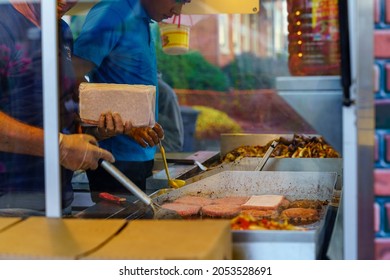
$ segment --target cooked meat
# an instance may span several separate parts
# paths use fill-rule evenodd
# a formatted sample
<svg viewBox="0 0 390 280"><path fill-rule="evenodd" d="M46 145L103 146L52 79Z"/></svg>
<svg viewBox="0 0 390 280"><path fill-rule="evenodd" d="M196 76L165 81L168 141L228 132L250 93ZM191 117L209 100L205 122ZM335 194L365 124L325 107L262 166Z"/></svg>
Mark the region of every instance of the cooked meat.
<svg viewBox="0 0 390 280"><path fill-rule="evenodd" d="M208 205L212 203L212 199L210 198L203 197L197 196L189 196L191 195L180 197L173 201L176 203L192 204L193 205L203 206Z"/></svg>
<svg viewBox="0 0 390 280"><path fill-rule="evenodd" d="M163 208L171 210L176 211L181 217L186 218L194 217L198 215L201 208L199 205L195 205L178 203L165 203L160 206Z"/></svg>
<svg viewBox="0 0 390 280"><path fill-rule="evenodd" d="M319 200L299 199L301 200L296 200L291 202L288 208L309 208L321 210L323 205L327 205L325 204L327 203Z"/></svg>
<svg viewBox="0 0 390 280"><path fill-rule="evenodd" d="M263 146L257 145L250 146L246 145L241 146L227 153L222 160L224 162L231 162L239 160L245 157L263 157L265 153L273 142L274 141L278 141L279 143L271 154L271 157L282 158L338 158L340 157L339 153L332 148L322 137L309 136L305 135L294 134L292 140L281 137L278 139L274 139L270 141Z"/></svg>
<svg viewBox="0 0 390 280"><path fill-rule="evenodd" d="M279 207L279 211L286 209L290 207L290 201L286 199L283 199Z"/></svg>
<svg viewBox="0 0 390 280"><path fill-rule="evenodd" d="M267 210L276 210L281 204L284 198L284 196L280 195L253 195L255 196L251 196L247 202L241 206L243 210L244 209L248 209Z"/></svg>
<svg viewBox="0 0 390 280"><path fill-rule="evenodd" d="M236 205L218 204L210 204L212 205L207 205L203 207L202 206L201 212L203 217L220 218L225 218L229 219L234 217L238 215L240 212L240 206Z"/></svg>
<svg viewBox="0 0 390 280"><path fill-rule="evenodd" d="M288 208L290 209L283 210L280 215L280 218L287 221L292 224L297 225L311 224L319 220L319 215L317 210L308 208Z"/></svg>
<svg viewBox="0 0 390 280"><path fill-rule="evenodd" d="M246 215L248 215L258 219L275 219L277 218L279 214L277 210L264 210L248 209L244 209L246 210L241 210L241 214Z"/></svg>
<svg viewBox="0 0 390 280"><path fill-rule="evenodd" d="M235 205L241 205L248 201L249 197L245 196L231 196L227 197L217 198L212 200L212 204L218 204Z"/></svg>

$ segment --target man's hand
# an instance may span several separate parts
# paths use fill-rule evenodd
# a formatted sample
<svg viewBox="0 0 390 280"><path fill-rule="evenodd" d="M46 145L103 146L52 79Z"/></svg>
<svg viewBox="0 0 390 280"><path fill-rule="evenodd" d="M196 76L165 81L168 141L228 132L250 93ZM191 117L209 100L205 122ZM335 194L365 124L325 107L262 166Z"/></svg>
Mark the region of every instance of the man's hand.
<svg viewBox="0 0 390 280"><path fill-rule="evenodd" d="M121 117L118 113L114 113L108 112L107 113L103 113L100 115L99 122L97 127L97 131L96 136L97 136L99 140L106 139L115 136L119 134L123 134L124 130L124 124Z"/></svg>
<svg viewBox="0 0 390 280"><path fill-rule="evenodd" d="M153 128L149 127L133 127L132 128L131 123L126 123L125 126L125 130L124 134L125 134L134 139L137 143L143 147L147 147L148 146L152 147L158 144L164 137L164 131L162 127L157 123L155 124Z"/></svg>

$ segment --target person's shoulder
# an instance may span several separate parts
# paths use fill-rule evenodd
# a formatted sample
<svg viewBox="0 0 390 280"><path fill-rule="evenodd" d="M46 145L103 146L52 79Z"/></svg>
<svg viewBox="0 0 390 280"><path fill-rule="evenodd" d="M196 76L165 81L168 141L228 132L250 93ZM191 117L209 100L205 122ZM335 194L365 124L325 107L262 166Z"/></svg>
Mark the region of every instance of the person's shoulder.
<svg viewBox="0 0 390 280"><path fill-rule="evenodd" d="M28 32L33 33L31 32L39 31L38 27L37 27L18 12L10 5L3 5L0 10L0 39L2 44L14 42L21 40L25 40Z"/></svg>
<svg viewBox="0 0 390 280"><path fill-rule="evenodd" d="M132 7L131 6L128 1L129 0L101 0L103 1L97 3L96 5L91 8L90 13L93 14L106 15L104 16L114 17L118 16L122 18L126 17L126 15L130 12Z"/></svg>
<svg viewBox="0 0 390 280"><path fill-rule="evenodd" d="M15 23L16 21L19 25L19 20L24 17L19 13L10 5L2 5L0 4L1 7L0 12L0 24L4 26L11 25L15 25Z"/></svg>
<svg viewBox="0 0 390 280"><path fill-rule="evenodd" d="M122 8L121 1L111 1L103 0L93 6L88 13L80 36L82 38L91 33L92 32L99 34L104 30L111 30L116 27L121 25L125 22L127 14L126 9Z"/></svg>
<svg viewBox="0 0 390 280"><path fill-rule="evenodd" d="M6 15L13 16L13 14L17 11L9 4L3 4L1 5L0 14L2 15ZM5 19L2 16L1 20Z"/></svg>

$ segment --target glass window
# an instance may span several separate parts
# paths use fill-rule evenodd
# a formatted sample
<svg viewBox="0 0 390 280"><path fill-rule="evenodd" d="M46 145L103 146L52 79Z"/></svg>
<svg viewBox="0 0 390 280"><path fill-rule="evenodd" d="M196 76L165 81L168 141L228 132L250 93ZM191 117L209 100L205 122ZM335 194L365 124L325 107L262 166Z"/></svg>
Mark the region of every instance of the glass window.
<svg viewBox="0 0 390 280"><path fill-rule="evenodd" d="M73 191L71 181L73 176L73 172L67 163L71 155L62 153L61 163L65 168L59 171L60 165L53 155L57 151L49 150L51 144L45 145L44 140L46 136L43 129L48 108L57 108L58 102L58 115L51 116L54 125L59 119L59 128L54 134L54 139L59 139L58 133L69 139L67 135L76 132L76 124L74 116L77 112L77 104L74 99L75 89L75 82L71 60L72 40L71 31L64 21L58 20L58 42L59 51L53 52L54 56L58 55L58 59L60 67L58 79L48 77L44 79L44 57L49 55L49 51L43 55L43 49L52 50L55 46L55 41L51 39L49 44L43 47L42 40L46 43L45 38L56 36L44 36L42 32L44 26L53 27L52 23L43 24L44 20L41 16L41 11L44 7L37 1L15 1L11 3L3 0L1 4L0 29L0 97L1 115L2 121L0 162L1 166L0 179L0 214L16 216L23 215L46 215L46 194L45 183L47 166L61 177L59 182L61 189L60 199L57 204L59 211L66 215L71 213L71 206L73 199ZM52 91L45 97L45 81L53 81ZM55 64L51 63L45 65L54 69ZM47 71L52 75L57 76L55 71ZM51 154L47 158L43 157L45 153ZM53 4L53 17L56 10ZM54 33L57 25L54 21ZM48 124L47 132L52 128ZM54 144L56 150L59 144ZM65 146L65 139L61 144ZM52 177L57 174L53 171ZM56 92L58 87L58 99Z"/></svg>
<svg viewBox="0 0 390 280"><path fill-rule="evenodd" d="M339 61L337 24L331 0L326 1L328 6L313 11L293 0L261 1L259 14L219 14L174 16L167 19L159 18L150 7L134 9L123 1L96 4L97 1L81 1L59 21L58 38L59 57L58 106L59 132L66 136L70 134L92 134L99 142L99 147L112 153L116 159L116 166L138 186L149 194L168 185L155 179L155 175L165 176L158 146L152 147L133 135L108 135L106 130L98 129L98 119L91 123L82 117L79 84L83 82L106 84L153 86L156 93L152 113L147 116L162 126L165 132L164 145L168 154L191 155L200 151L216 153L221 152L221 138L227 134L321 134L335 147L340 149L341 123L341 108L333 105L340 100L338 84ZM40 17L33 13L23 14L22 10L2 1L0 21L0 101L4 138L1 143L0 172L0 208L25 209L43 214L45 209L43 140L42 133L44 109L55 104L43 104L42 59L46 54L42 53ZM82 217L85 210L98 208L101 202L113 198L105 193L134 202L136 198L105 170L83 171L91 166L75 165L68 162L70 154L61 152L60 144L62 207L64 214ZM118 199L107 204L103 216L107 216L121 206ZM315 17L317 26L302 21L299 16L300 10L309 11L304 18ZM10 145L6 139L18 133L20 141ZM172 28L170 33L161 33L163 24ZM180 4L175 2L173 8L178 9ZM110 122L105 114L105 126ZM108 98L106 104L117 100ZM319 111L318 102L323 105ZM85 156L79 151L78 157ZM105 5L113 5L111 10ZM95 103L105 103L96 99ZM27 136L29 141L21 141ZM132 110L139 109L137 104Z"/></svg>

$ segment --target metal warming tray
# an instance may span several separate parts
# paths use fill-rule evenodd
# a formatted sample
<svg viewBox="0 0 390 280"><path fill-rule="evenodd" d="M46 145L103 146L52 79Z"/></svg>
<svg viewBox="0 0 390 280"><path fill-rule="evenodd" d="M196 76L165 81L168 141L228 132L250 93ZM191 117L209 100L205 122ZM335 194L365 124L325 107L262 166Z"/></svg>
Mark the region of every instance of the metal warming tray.
<svg viewBox="0 0 390 280"><path fill-rule="evenodd" d="M340 190L342 186L342 159L338 158L269 158L264 167L263 166L263 171L299 171L322 172L336 172L337 176L336 189ZM263 158L257 157L246 157L234 162L224 163L213 168L205 172L200 173L186 180L187 183L192 183L206 178L224 171L254 171L256 167Z"/></svg>
<svg viewBox="0 0 390 280"><path fill-rule="evenodd" d="M165 194L156 197L155 201L161 204L167 201L170 201L185 195L193 195L210 197L215 198L233 195L249 195L272 194L280 194L291 200L298 199L314 199L331 201L337 180L337 172L312 172L268 171L255 172L253 171L223 171ZM318 222L307 227L307 231L292 231L288 230L268 231L233 231L233 257L236 259L317 259L321 248L325 231L327 226L326 221L326 214L324 214ZM328 210L326 206L324 213Z"/></svg>
<svg viewBox="0 0 390 280"><path fill-rule="evenodd" d="M336 172L337 176L336 188L341 191L342 185L342 167L343 165L342 158L274 158L270 157L263 168L264 171L301 171ZM221 146L220 157L221 159L229 152L240 146L247 145L266 145L268 142L280 138L278 137L292 138L293 134L221 134ZM213 167L208 171L197 174L186 179L188 183L192 183L221 172L234 170L241 171L254 171L257 165L263 159L260 157L246 157L234 162L218 164Z"/></svg>
<svg viewBox="0 0 390 280"><path fill-rule="evenodd" d="M266 145L269 141L277 139L283 137L288 139L292 139L294 135L292 134L258 134L236 133L227 133L225 134L221 134L220 152L221 156L223 156L232 150L240 146L245 145ZM306 134L306 136L312 136L321 137L321 135L313 134Z"/></svg>

